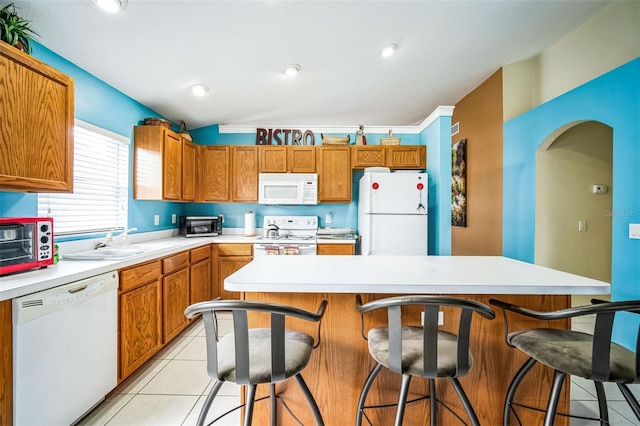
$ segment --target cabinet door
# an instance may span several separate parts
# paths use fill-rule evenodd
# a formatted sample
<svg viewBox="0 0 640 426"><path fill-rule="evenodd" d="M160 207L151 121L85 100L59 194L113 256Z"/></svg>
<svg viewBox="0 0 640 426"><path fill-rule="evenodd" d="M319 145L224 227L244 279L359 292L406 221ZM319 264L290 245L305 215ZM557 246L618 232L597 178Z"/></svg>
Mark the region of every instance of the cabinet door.
<svg viewBox="0 0 640 426"><path fill-rule="evenodd" d="M317 147L318 181L318 202L351 202L352 190L352 174L350 164L350 146L323 146Z"/></svg>
<svg viewBox="0 0 640 426"><path fill-rule="evenodd" d="M164 141L163 164L163 198L167 200L180 200L182 193L181 187L182 175L182 142L180 136L172 132L166 131Z"/></svg>
<svg viewBox="0 0 640 426"><path fill-rule="evenodd" d="M353 146L351 152L351 164L353 169L363 169L367 167L381 167L385 166L385 155L386 151L383 146L377 145L379 146Z"/></svg>
<svg viewBox="0 0 640 426"><path fill-rule="evenodd" d="M260 172L269 173L283 173L287 172L287 146L261 146L259 148Z"/></svg>
<svg viewBox="0 0 640 426"><path fill-rule="evenodd" d="M206 259L190 266L191 273L190 276L191 281L190 290L190 304L196 303L213 299L211 285L211 262L209 258Z"/></svg>
<svg viewBox="0 0 640 426"><path fill-rule="evenodd" d="M198 189L199 191L198 200L207 202L226 201L230 201L230 163L231 159L229 146L199 146L199 182Z"/></svg>
<svg viewBox="0 0 640 426"><path fill-rule="evenodd" d="M182 138L182 190L181 199L184 201L196 201L196 144L186 139Z"/></svg>
<svg viewBox="0 0 640 426"><path fill-rule="evenodd" d="M224 279L247 264L252 261L252 257L248 256L224 256L218 258L217 277L217 296L219 296L223 299L231 299L240 300L241 292L235 292L224 290Z"/></svg>
<svg viewBox="0 0 640 426"><path fill-rule="evenodd" d="M316 150L314 146L290 146L288 149L288 171L296 173L316 173Z"/></svg>
<svg viewBox="0 0 640 426"><path fill-rule="evenodd" d="M185 309L190 305L190 294L189 269L184 269L163 278L163 334L164 338L163 342L168 342L172 339L187 326L189 322L184 313Z"/></svg>
<svg viewBox="0 0 640 426"><path fill-rule="evenodd" d="M258 146L234 146L232 149L232 201L243 202L258 202Z"/></svg>
<svg viewBox="0 0 640 426"><path fill-rule="evenodd" d="M161 283L160 278L136 289L121 294L119 300L119 310L120 314L119 323L119 342L120 346L119 369L120 379L126 378L157 352L162 345L162 306Z"/></svg>
<svg viewBox="0 0 640 426"><path fill-rule="evenodd" d="M355 248L353 244L317 244L317 255L354 255L354 248Z"/></svg>
<svg viewBox="0 0 640 426"><path fill-rule="evenodd" d="M74 116L74 84L71 78L7 44L0 42L0 152L0 189L5 190L32 192L73 192L73 138Z"/></svg>
<svg viewBox="0 0 640 426"><path fill-rule="evenodd" d="M400 146L387 146L387 167L394 169L426 169L426 146Z"/></svg>

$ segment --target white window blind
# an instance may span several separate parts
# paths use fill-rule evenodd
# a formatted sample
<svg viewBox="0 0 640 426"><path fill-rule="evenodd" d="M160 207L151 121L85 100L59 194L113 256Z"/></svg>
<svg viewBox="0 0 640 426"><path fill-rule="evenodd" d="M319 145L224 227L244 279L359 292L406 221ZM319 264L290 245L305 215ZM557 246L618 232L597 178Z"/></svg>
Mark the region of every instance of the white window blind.
<svg viewBox="0 0 640 426"><path fill-rule="evenodd" d="M74 190L72 194L54 193L42 193L38 195L38 215L54 217L54 231L56 236L102 232L118 227L127 228L128 195L129 181L128 175L129 165L129 139L89 124L76 120L74 128Z"/></svg>

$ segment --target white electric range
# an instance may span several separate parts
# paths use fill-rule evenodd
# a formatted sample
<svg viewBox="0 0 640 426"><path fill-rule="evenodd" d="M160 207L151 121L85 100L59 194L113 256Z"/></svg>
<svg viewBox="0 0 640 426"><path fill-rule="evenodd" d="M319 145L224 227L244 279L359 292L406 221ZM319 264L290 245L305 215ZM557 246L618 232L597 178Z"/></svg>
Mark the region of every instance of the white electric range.
<svg viewBox="0 0 640 426"><path fill-rule="evenodd" d="M273 255L316 255L316 236L318 228L318 218L315 216L265 216L263 220L263 229L264 235L258 238L254 244L254 256Z"/></svg>

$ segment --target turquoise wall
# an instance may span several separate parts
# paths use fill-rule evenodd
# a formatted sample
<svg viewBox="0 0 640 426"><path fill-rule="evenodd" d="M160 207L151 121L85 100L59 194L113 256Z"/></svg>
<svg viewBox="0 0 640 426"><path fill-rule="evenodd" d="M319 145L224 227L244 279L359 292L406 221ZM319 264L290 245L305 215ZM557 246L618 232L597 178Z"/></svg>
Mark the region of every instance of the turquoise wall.
<svg viewBox="0 0 640 426"><path fill-rule="evenodd" d="M429 218L428 223L429 249L428 253L436 255L451 255L451 139L451 117L440 117L420 134L420 139L427 148L427 170L429 174L429 202L428 210Z"/></svg>
<svg viewBox="0 0 640 426"><path fill-rule="evenodd" d="M602 214L612 215L612 300L640 299L640 240L628 239L628 224L640 222L640 142L640 57L534 109L505 123L504 127L503 242L503 255L532 263L534 259L535 209L535 153L542 142L559 129L571 124L586 120L598 121L613 128L613 182L612 186L613 210ZM629 348L635 348L635 332L629 333L638 323L638 319L628 314L625 327L619 320L614 331L614 338Z"/></svg>

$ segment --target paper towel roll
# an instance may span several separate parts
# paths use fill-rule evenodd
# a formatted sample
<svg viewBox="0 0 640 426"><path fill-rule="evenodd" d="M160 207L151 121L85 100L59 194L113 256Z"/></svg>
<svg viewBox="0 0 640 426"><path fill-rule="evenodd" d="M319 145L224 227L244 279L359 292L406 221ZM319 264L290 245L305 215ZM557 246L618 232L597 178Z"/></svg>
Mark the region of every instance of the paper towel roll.
<svg viewBox="0 0 640 426"><path fill-rule="evenodd" d="M256 234L255 223L255 217L253 212L248 210L245 214L244 235L247 236L253 236Z"/></svg>

